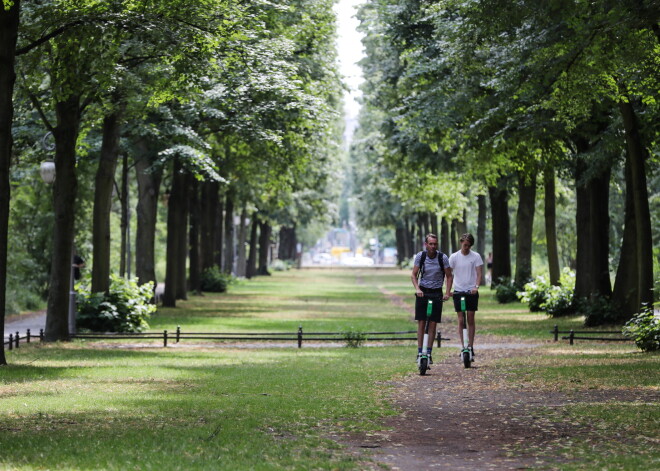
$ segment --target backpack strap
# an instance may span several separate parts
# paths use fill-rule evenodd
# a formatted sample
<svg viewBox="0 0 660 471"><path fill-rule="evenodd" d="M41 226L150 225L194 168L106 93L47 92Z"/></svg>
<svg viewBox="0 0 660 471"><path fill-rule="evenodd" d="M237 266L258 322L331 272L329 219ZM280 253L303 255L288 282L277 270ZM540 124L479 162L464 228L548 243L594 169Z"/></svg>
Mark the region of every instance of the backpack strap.
<svg viewBox="0 0 660 471"><path fill-rule="evenodd" d="M424 271L425 262L427 254L427 252L426 251L422 251L420 259L420 270L418 273L418 278L420 279L423 277ZM437 253L438 261L440 267L440 271L444 274L444 264L443 259L444 255L442 252L438 251Z"/></svg>

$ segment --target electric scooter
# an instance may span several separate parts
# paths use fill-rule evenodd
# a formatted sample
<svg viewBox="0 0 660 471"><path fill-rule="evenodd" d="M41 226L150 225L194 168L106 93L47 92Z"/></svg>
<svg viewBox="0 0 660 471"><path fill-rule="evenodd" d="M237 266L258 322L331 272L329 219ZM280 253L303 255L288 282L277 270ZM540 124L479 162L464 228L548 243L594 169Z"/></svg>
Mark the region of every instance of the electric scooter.
<svg viewBox="0 0 660 471"><path fill-rule="evenodd" d="M468 344L469 340L468 331L467 315L466 308L466 299L464 295L460 299L460 303L461 311L463 322L462 339L462 343L463 347L461 353L462 358L463 362L465 368L470 368L472 359L471 358L471 353Z"/></svg>
<svg viewBox="0 0 660 471"><path fill-rule="evenodd" d="M420 375L425 375L427 370L429 370L429 356L428 352L429 342L429 328L430 320L433 310L433 302L442 302L442 297L433 297L426 294L427 302L427 312L426 310L427 318L425 324L422 351L421 355L418 356L418 367ZM430 342L434 342L432 338Z"/></svg>

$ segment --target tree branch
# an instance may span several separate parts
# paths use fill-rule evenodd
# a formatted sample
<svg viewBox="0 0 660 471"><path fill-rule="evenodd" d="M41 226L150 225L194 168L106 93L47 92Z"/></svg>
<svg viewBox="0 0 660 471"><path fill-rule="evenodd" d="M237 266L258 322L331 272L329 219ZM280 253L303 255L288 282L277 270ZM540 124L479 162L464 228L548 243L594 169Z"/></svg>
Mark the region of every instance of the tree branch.
<svg viewBox="0 0 660 471"><path fill-rule="evenodd" d="M79 20L64 25L57 29L26 46L17 50L16 53L16 57L27 53L44 43L57 36L63 33L69 29L84 23L80 20Z"/></svg>
<svg viewBox="0 0 660 471"><path fill-rule="evenodd" d="M37 97L32 93L28 87L24 86L23 87L27 94L30 100L36 109L42 120L47 128L50 132L54 132L54 128L47 118L39 101ZM21 71L21 75L24 83L26 82L25 76Z"/></svg>

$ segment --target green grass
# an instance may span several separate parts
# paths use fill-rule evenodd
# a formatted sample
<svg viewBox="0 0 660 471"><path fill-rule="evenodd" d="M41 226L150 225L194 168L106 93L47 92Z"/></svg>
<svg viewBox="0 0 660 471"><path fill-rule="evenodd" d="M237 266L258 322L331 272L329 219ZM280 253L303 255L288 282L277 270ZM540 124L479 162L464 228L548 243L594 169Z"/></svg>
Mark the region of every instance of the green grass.
<svg viewBox="0 0 660 471"><path fill-rule="evenodd" d="M24 349L10 358L13 365L2 370L0 413L0 467L6 469L355 469L356 463L327 438L336 430L371 428L377 419L392 412L383 398L383 389L374 384L410 369L400 348L253 350L90 350L79 345L55 346Z"/></svg>
<svg viewBox="0 0 660 471"><path fill-rule="evenodd" d="M10 366L0 368L0 469L209 469L254 470L360 469L360 464L331 439L335 433L378 428L384 416L394 413L386 398L391 379L414 373L410 359L413 341L401 346L357 348L271 348L259 349L219 347L193 340L165 350L157 340L153 348L114 348L111 342L80 341L71 343L24 346L7 353ZM564 393L598 390L618 392L593 403L575 401L559 409L538 411L550 420L567 420L581 427L596 427L599 441L576 438L552 445L552 453L578 457L561 469L634 469L658 467L659 409L657 402L619 400L621 393L647 395L658 391L658 354L639 354L633 345L610 345L582 342L572 346L552 343L550 331L556 322L563 328L581 328L582 318L550 319L519 304L499 305L487 288L481 294L477 332L520 337L543 344L532 356L499 360L494 371L504 373L511 385ZM173 309L161 309L150 321L152 331L171 330L219 332L296 331L301 324L305 331L410 330L415 328L408 310L393 305L380 290L402 296L409 309L414 303L408 270L333 270L287 271L232 285L229 293L193 296ZM435 358L452 354L456 349L434 351ZM445 305L445 315L451 314L451 305Z"/></svg>

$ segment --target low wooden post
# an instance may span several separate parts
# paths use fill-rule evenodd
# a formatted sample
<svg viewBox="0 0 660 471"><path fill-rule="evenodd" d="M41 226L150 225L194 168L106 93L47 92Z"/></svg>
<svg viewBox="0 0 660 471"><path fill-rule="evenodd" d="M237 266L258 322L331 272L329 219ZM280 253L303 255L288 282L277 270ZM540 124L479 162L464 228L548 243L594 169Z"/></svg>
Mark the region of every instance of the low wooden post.
<svg viewBox="0 0 660 471"><path fill-rule="evenodd" d="M559 333L558 325L554 325L554 331L553 329L554 337L554 341L556 342L558 341L558 337Z"/></svg>
<svg viewBox="0 0 660 471"><path fill-rule="evenodd" d="M12 350L13 348L13 334L10 333L9 336L9 341L8 350Z"/></svg>
<svg viewBox="0 0 660 471"><path fill-rule="evenodd" d="M30 343L31 337L31 333L30 329L27 329L26 332L26 342L29 343Z"/></svg>
<svg viewBox="0 0 660 471"><path fill-rule="evenodd" d="M303 330L302 326L299 326L298 333L298 348L301 348L302 344L303 336Z"/></svg>
<svg viewBox="0 0 660 471"><path fill-rule="evenodd" d="M19 346L19 340L20 338L19 331L17 331L15 337L15 346L18 350Z"/></svg>
<svg viewBox="0 0 660 471"><path fill-rule="evenodd" d="M40 342L43 342L45 337L44 334L44 330L42 329L40 329L39 336Z"/></svg>
<svg viewBox="0 0 660 471"><path fill-rule="evenodd" d="M569 336L569 343L570 345L574 345L574 332L575 331L571 330Z"/></svg>
<svg viewBox="0 0 660 471"><path fill-rule="evenodd" d="M441 346L441 331L437 331L437 347L440 348Z"/></svg>
<svg viewBox="0 0 660 471"><path fill-rule="evenodd" d="M164 330L163 335L163 339L164 345L162 346L167 347L168 333L168 331L166 330Z"/></svg>
<svg viewBox="0 0 660 471"><path fill-rule="evenodd" d="M181 331L180 326L177 326L176 335L176 343L179 343Z"/></svg>

